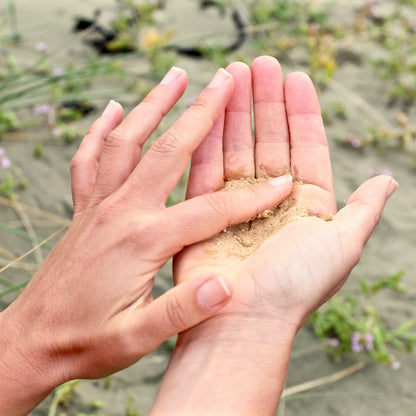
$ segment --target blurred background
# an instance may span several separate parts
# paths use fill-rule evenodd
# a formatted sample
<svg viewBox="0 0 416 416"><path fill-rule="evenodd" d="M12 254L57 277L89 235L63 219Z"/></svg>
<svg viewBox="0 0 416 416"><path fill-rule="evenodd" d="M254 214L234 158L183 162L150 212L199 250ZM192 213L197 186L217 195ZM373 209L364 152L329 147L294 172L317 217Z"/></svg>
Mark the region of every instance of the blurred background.
<svg viewBox="0 0 416 416"><path fill-rule="evenodd" d="M416 361L413 353L416 288L415 264L416 230L416 143L416 0L168 0L69 0L62 2L47 0L3 0L0 4L0 309L4 309L15 299L64 231L72 216L69 163L89 125L98 117L110 98L119 101L127 112L141 101L172 65L184 68L189 74L189 85L186 93L149 140L148 146L190 105L218 68L236 60L249 64L258 55L272 55L281 62L285 75L294 70L306 71L312 78L318 91L332 156L337 201L341 207L356 187L371 176L382 173L394 176L401 186L387 205L383 218L346 286L334 300L324 306L298 334L291 359L286 389L277 415L414 415ZM176 340L172 339L133 367L102 380L72 382L60 387L31 414L55 416L106 415L145 416L149 411ZM171 287L171 272L169 263L156 278L155 296ZM186 173L169 199L169 205L183 200Z"/></svg>

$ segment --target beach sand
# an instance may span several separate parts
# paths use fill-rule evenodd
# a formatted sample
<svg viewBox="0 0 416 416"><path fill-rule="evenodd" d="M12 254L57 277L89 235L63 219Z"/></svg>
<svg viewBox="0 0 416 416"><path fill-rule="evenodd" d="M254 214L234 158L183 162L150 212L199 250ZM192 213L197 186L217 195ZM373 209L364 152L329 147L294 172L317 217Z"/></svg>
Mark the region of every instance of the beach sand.
<svg viewBox="0 0 416 416"><path fill-rule="evenodd" d="M333 81L319 96L324 110L336 101L345 103L347 120L333 118L327 129L333 166L336 195L339 206L343 206L351 193L374 172L390 170L401 186L388 203L381 221L370 241L365 248L362 260L352 273L345 289L355 287L358 277L373 279L391 274L401 269L405 270L404 283L409 289L405 296L387 292L376 299L384 320L394 326L410 319L416 319L416 263L414 253L416 246L416 173L411 169L412 159L409 152L390 150L382 154L373 148L353 149L337 144L335 138L349 134L358 136L370 126L392 125L397 129L396 116L400 109L399 105L388 107L385 87L366 63L369 56L378 50L369 42L364 41L345 46L343 54L339 54L338 68ZM397 354L402 367L396 371L387 366L371 364L353 375L283 400L278 412L280 416L306 415L311 416L347 416L392 415L409 416L415 414L416 369L416 355ZM29 130L7 134L1 144L15 167L19 167L28 181L28 189L19 193L19 201L59 216L53 220L34 214L28 214L38 237L45 238L71 218L72 206L70 191L69 163L79 143L64 145L52 137L49 131L41 127L35 127ZM81 412L94 415L119 416L125 414L128 401L144 415L149 412L168 361L170 352L164 345L135 365L111 377L109 388L104 380L81 382L75 389L67 408L59 409L58 414L75 415ZM23 40L32 47L39 41L48 42L51 48L65 45L57 56L63 62L79 59L91 52L71 31L73 15L92 15L96 7L112 11L114 4L111 0L97 1L70 0L59 3L52 0L16 0L19 26L30 28ZM299 333L295 341L287 379L287 387L333 374L355 363L355 357L348 358L337 364L333 363L310 330L304 328ZM233 32L229 18L219 18L215 10L200 11L192 0L170 0L165 15L161 16L166 26L177 27L175 38L180 42L193 37L223 32L225 42ZM190 80L189 88L175 117L209 80L217 66L212 62L181 57L176 64L187 70ZM85 132L93 119L111 98L119 99L127 110L133 107L135 101L121 90L120 97L111 95L116 89L115 82L97 103L99 109L93 116L76 122L79 129ZM32 243L4 230L0 230L0 246L5 247L16 257L32 247ZM16 209L0 206L1 222L17 228L21 227L21 217ZM171 286L171 273L169 264L157 275L154 293L158 295ZM349 19L354 12L355 3L350 1L348 6L339 0L340 7L336 19ZM10 269L4 275L18 282L26 278L30 271ZM37 416L46 415L52 398L50 397L30 414ZM42 142L44 155L40 159L33 158L33 144ZM284 65L284 72L307 68L300 63ZM97 399L107 404L104 409L94 411L91 405ZM131 60L131 66L146 69L146 62ZM414 108L409 110L411 124L416 125L416 112ZM15 296L11 295L2 299L2 307ZM25 51L15 51L18 58L25 59ZM30 257L32 263L40 262L42 258ZM43 250L43 258L49 250Z"/></svg>

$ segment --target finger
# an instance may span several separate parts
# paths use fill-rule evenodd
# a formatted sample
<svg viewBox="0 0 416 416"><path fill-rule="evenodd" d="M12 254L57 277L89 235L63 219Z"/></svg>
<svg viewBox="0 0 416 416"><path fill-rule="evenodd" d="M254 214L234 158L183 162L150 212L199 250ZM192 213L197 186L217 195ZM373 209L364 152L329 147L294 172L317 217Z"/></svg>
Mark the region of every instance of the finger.
<svg viewBox="0 0 416 416"><path fill-rule="evenodd" d="M134 345L142 345L146 353L153 351L163 342L172 336L196 325L217 313L226 305L231 296L231 292L224 279L217 277L192 279L178 285L161 296L144 308L140 310L139 318L135 326L138 340Z"/></svg>
<svg viewBox="0 0 416 416"><path fill-rule="evenodd" d="M229 71L233 77L235 82L235 87L234 92L226 108L225 114L224 131L224 141L223 145L224 153L224 175L225 179L236 179L254 177L254 153L252 133L251 114L251 73L248 66L240 62L234 62L227 67L227 71Z"/></svg>
<svg viewBox="0 0 416 416"><path fill-rule="evenodd" d="M291 170L295 180L303 181L308 184L316 185L332 193L333 193L332 173L328 145L321 115L319 102L312 81L305 73L296 72L289 75L286 79L284 86L287 116L288 120L290 136L291 158Z"/></svg>
<svg viewBox="0 0 416 416"><path fill-rule="evenodd" d="M249 220L265 210L277 206L289 195L292 189L292 176L284 175L274 179L231 191L220 191L202 195L171 207L165 210L165 220L169 225L169 230L166 234L162 244L164 251L168 248L175 253L185 246L207 239L222 231L230 225Z"/></svg>
<svg viewBox="0 0 416 416"><path fill-rule="evenodd" d="M389 176L382 175L373 178L363 183L352 195L349 199L346 206L337 213L334 217L334 224L340 228L339 234L344 245L344 251L354 264L360 259L362 248L370 237L381 217L387 199L391 196L398 186L397 182Z"/></svg>
<svg viewBox="0 0 416 416"><path fill-rule="evenodd" d="M110 133L114 129L120 124L123 119L123 110L120 104L111 99L100 118L95 121L82 141L79 148L71 162L70 166L72 194L74 206L74 215L86 208L91 198L96 180L98 166L106 138Z"/></svg>
<svg viewBox="0 0 416 416"><path fill-rule="evenodd" d="M128 195L137 194L138 190L147 197L142 199L142 204L147 202L152 206L159 206L166 203L167 198L185 170L191 155L210 131L217 119L221 116L233 90L233 79L224 69L220 69L208 86L182 116L174 123L172 127L157 140L146 154L126 183L123 191Z"/></svg>
<svg viewBox="0 0 416 416"><path fill-rule="evenodd" d="M254 60L251 67L253 88L253 103L255 126L255 155L256 177L262 177L266 176L275 177L290 172L290 160L289 137L286 115L283 87L283 78L281 66L275 58L266 56L262 56Z"/></svg>
<svg viewBox="0 0 416 416"><path fill-rule="evenodd" d="M141 158L142 146L156 128L160 122L182 95L187 85L187 74L181 69L173 67L165 77L125 119L107 138L100 163L97 179L97 185L94 191L94 199L98 202L117 190L125 181L134 169Z"/></svg>
<svg viewBox="0 0 416 416"><path fill-rule="evenodd" d="M186 196L186 200L202 194L215 191L221 188L223 184L223 152L222 148L223 140L224 115L221 115L215 122L207 136L195 151L192 156Z"/></svg>

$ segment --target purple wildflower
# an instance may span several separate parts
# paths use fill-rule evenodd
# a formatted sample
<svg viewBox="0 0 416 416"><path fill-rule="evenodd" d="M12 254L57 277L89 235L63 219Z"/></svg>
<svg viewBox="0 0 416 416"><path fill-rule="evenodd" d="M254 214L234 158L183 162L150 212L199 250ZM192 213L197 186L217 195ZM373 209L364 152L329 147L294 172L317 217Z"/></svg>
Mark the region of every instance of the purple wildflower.
<svg viewBox="0 0 416 416"><path fill-rule="evenodd" d="M398 361L396 360L391 363L391 368L394 370L399 370L401 367L401 363Z"/></svg>
<svg viewBox="0 0 416 416"><path fill-rule="evenodd" d="M351 350L355 353L359 353L363 351L363 347L360 343L361 338L361 334L358 332L354 332L351 337Z"/></svg>
<svg viewBox="0 0 416 416"><path fill-rule="evenodd" d="M349 134L346 138L345 140L348 145L353 148L358 148L362 147L362 141L358 136L351 134Z"/></svg>
<svg viewBox="0 0 416 416"><path fill-rule="evenodd" d="M60 130L58 127L55 127L52 131L52 135L56 137L60 137L62 134L61 128Z"/></svg>
<svg viewBox="0 0 416 416"><path fill-rule="evenodd" d="M45 42L41 41L36 44L36 50L39 50L37 51L47 54L49 50L48 44Z"/></svg>
<svg viewBox="0 0 416 416"><path fill-rule="evenodd" d="M11 162L9 158L6 156L5 151L3 148L0 148L0 167L6 169L10 167L11 166Z"/></svg>
<svg viewBox="0 0 416 416"><path fill-rule="evenodd" d="M36 105L34 109L34 112L36 115L40 115L49 114L51 110L51 106L48 104L38 104L40 105Z"/></svg>
<svg viewBox="0 0 416 416"><path fill-rule="evenodd" d="M0 159L0 164L2 168L9 168L11 166L11 162L9 158L5 156Z"/></svg>
<svg viewBox="0 0 416 416"><path fill-rule="evenodd" d="M197 97L196 96L192 96L186 99L186 106L188 107L192 105L193 104Z"/></svg>
<svg viewBox="0 0 416 416"><path fill-rule="evenodd" d="M55 76L62 76L64 74L64 70L63 68L58 66L58 67L53 68L52 73Z"/></svg>
<svg viewBox="0 0 416 416"><path fill-rule="evenodd" d="M114 22L116 18L116 17L115 13L111 12L105 12L102 17L105 22L110 23Z"/></svg>
<svg viewBox="0 0 416 416"><path fill-rule="evenodd" d="M387 175L393 177L393 173L387 168L369 168L368 167L367 172L368 177L373 177L379 175Z"/></svg>
<svg viewBox="0 0 416 416"><path fill-rule="evenodd" d="M377 5L377 0L365 0L364 3L364 9L367 10L368 13L372 13L373 12L373 8Z"/></svg>
<svg viewBox="0 0 416 416"><path fill-rule="evenodd" d="M374 339L374 335L371 333L367 333L365 336L364 341L365 339L365 347L367 351L369 351L373 350L374 347L373 343Z"/></svg>
<svg viewBox="0 0 416 416"><path fill-rule="evenodd" d="M335 348L339 346L340 342L337 338L327 338L326 341L326 345L330 346L331 347Z"/></svg>
<svg viewBox="0 0 416 416"><path fill-rule="evenodd" d="M411 17L407 17L405 20L407 25L410 30L415 30L416 26L416 21L415 19Z"/></svg>

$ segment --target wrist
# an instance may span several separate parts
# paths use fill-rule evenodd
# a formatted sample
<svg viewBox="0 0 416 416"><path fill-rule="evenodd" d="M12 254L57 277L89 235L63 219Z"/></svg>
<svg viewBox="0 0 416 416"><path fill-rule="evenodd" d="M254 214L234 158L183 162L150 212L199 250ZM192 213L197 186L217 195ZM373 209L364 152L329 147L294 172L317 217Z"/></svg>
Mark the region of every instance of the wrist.
<svg viewBox="0 0 416 416"><path fill-rule="evenodd" d="M42 334L33 334L30 328L30 322L26 325L22 324L14 313L14 304L0 314L0 328L2 335L0 342L0 414L6 414L10 416L26 415L49 394L53 389L64 381L60 379L51 355L47 353L42 341Z"/></svg>
<svg viewBox="0 0 416 416"><path fill-rule="evenodd" d="M273 326L265 319L246 317L239 319L217 316L180 335L152 411L151 416L166 414L186 416L187 415L257 415L261 416L274 415L284 383L292 345L297 328L273 322Z"/></svg>

